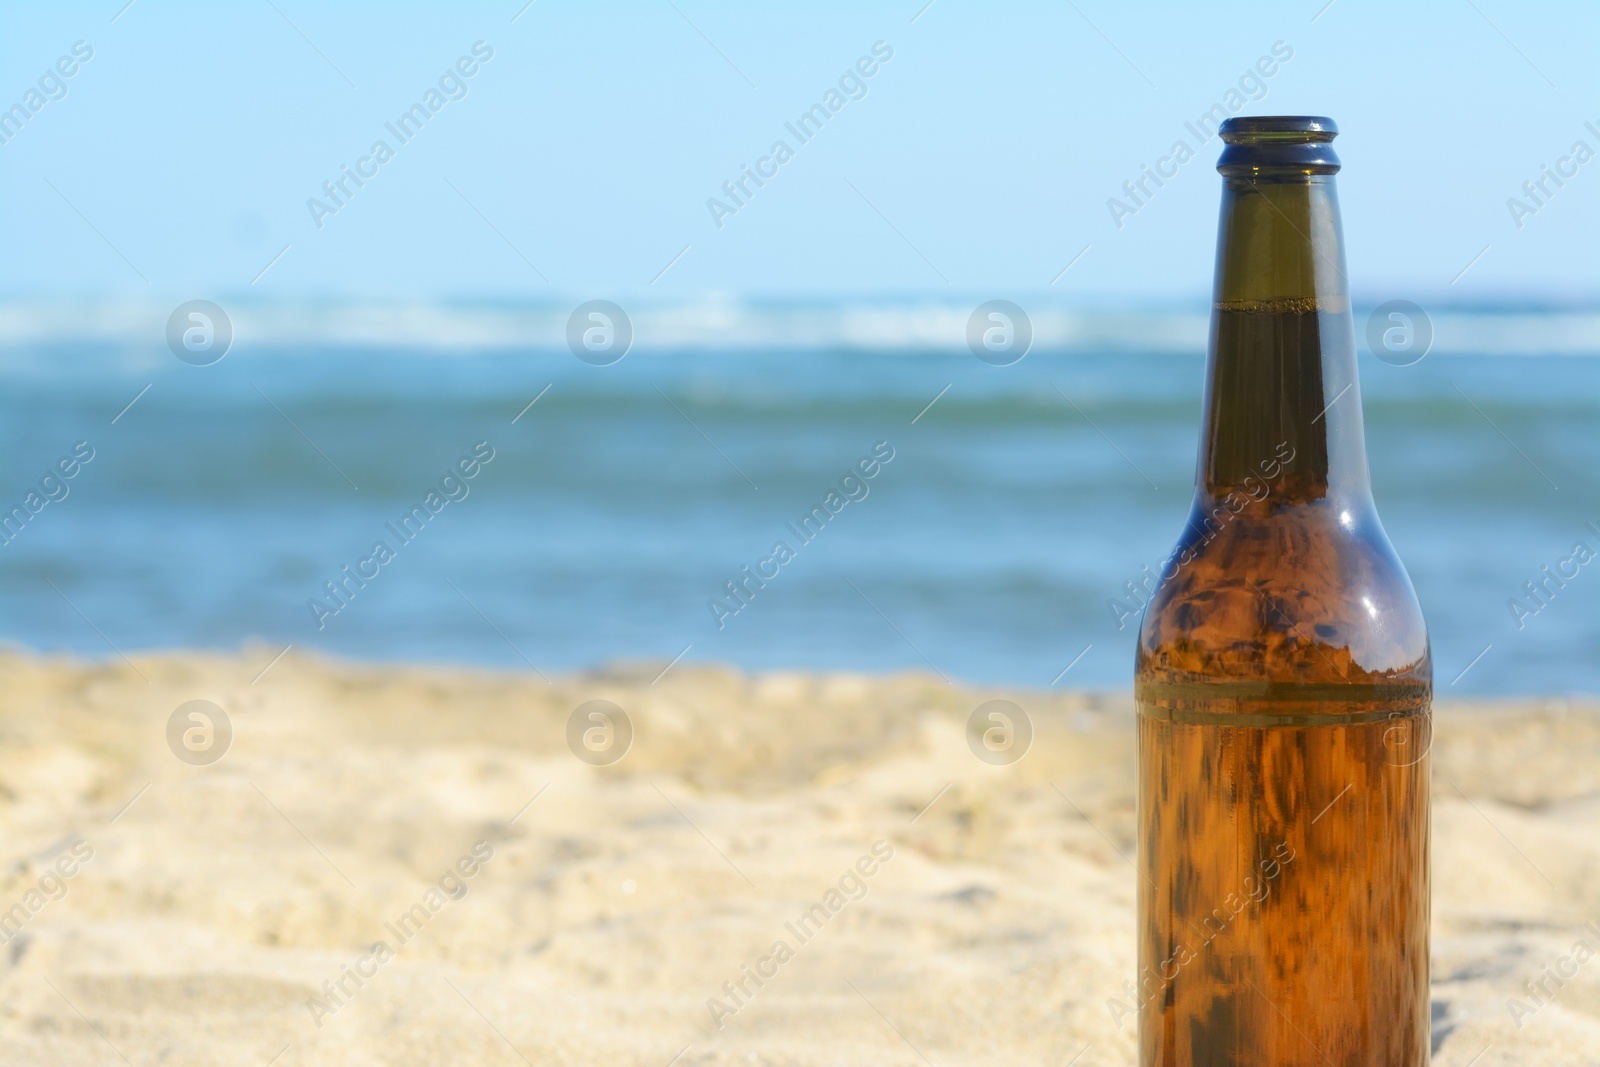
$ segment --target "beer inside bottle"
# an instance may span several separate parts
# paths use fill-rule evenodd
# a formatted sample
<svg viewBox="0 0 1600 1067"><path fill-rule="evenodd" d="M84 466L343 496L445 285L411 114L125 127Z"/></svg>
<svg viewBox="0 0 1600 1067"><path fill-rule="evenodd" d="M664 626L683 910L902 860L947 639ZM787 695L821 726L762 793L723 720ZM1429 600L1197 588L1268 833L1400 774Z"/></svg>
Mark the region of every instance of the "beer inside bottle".
<svg viewBox="0 0 1600 1067"><path fill-rule="evenodd" d="M1379 522L1369 485L1348 286L1335 187L1334 123L1317 117L1241 117L1224 121L1219 169L1224 179L1202 436L1192 513L1144 615L1136 659L1139 760L1139 972L1131 988L1144 1067L1426 1067L1429 1051L1429 760L1432 682L1427 631L1412 587Z"/></svg>

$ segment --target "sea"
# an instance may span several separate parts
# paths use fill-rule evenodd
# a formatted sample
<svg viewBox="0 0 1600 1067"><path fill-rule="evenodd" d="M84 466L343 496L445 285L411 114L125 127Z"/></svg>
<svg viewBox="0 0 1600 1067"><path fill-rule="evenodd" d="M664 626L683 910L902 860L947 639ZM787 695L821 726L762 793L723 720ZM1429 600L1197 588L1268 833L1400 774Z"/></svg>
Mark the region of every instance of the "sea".
<svg viewBox="0 0 1600 1067"><path fill-rule="evenodd" d="M13 517L0 539L0 642L111 663L162 649L244 650L264 668L280 653L558 673L625 668L650 679L685 664L725 664L744 671L923 672L979 687L1118 690L1130 687L1137 616L1116 607L1173 546L1191 499L1204 371L1206 305L1117 309L1033 303L1027 352L1007 366L975 356L967 338L974 302L912 298L871 302L638 301L625 312L632 341L616 362L579 358L567 340L574 302L220 302L227 341L181 359L170 329L178 302L15 300L0 305L0 509ZM1600 311L1589 307L1445 307L1430 311L1431 346L1416 362L1381 360L1362 342L1360 373L1374 496L1426 612L1441 696L1600 692L1600 685L1600 422Z"/></svg>

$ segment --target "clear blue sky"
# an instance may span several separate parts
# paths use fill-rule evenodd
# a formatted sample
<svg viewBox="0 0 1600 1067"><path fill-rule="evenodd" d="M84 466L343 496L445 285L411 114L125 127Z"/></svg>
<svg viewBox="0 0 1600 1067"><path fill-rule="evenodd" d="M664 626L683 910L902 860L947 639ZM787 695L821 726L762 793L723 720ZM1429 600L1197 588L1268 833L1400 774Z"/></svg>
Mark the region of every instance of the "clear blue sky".
<svg viewBox="0 0 1600 1067"><path fill-rule="evenodd" d="M0 48L0 108L23 103L45 77L47 101L0 148L0 298L257 294L270 299L381 297L754 296L1054 292L1066 299L1136 301L1193 297L1209 286L1218 186L1214 138L1118 230L1105 202L1160 157L1280 41L1294 54L1247 88L1241 113L1328 113L1340 123L1341 189L1358 292L1500 298L1600 295L1600 158L1586 163L1517 228L1506 202L1584 141L1600 152L1600 96L1593 72L1600 8L1487 0L1400 4L1361 0L1236 4L1013 3L737 4L690 0L581 5L555 0L435 5L249 0L226 3L106 2L8 5ZM481 40L494 52L406 144L386 129ZM881 42L894 52L806 144L786 128ZM706 202L783 139L794 154L719 230ZM377 171L319 230L306 204L344 165ZM46 77L80 40L94 52L68 79ZM359 164L380 138L395 152L388 162ZM1087 245L1090 250L1051 289L1051 280Z"/></svg>

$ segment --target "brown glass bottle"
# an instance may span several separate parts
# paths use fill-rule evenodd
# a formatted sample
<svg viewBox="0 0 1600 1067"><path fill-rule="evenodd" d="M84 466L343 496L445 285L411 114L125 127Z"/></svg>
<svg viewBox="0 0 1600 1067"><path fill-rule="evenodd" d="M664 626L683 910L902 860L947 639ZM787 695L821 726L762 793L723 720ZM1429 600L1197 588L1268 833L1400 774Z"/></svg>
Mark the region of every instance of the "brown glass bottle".
<svg viewBox="0 0 1600 1067"><path fill-rule="evenodd" d="M1412 586L1379 524L1370 492L1331 141L1337 128L1323 117L1230 118L1222 127L1224 185L1203 428L1193 509L1143 619L1136 659L1139 754L1139 974L1127 992L1138 1015L1142 1067L1426 1067L1429 1050L1429 774L1431 663L1425 626Z"/></svg>

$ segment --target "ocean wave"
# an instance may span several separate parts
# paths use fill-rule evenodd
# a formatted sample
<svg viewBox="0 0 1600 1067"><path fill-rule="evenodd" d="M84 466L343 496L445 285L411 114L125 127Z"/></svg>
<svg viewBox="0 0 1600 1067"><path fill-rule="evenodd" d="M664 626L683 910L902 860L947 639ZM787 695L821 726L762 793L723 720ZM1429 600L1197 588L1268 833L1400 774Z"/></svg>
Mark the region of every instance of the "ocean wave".
<svg viewBox="0 0 1600 1067"><path fill-rule="evenodd" d="M688 304L623 304L633 324L635 350L650 352L693 350L759 353L834 350L906 354L964 351L968 322L977 301L842 302L819 304L781 304L712 299ZM364 302L271 304L223 301L238 343L283 355L333 349L377 349L422 355L460 355L500 351L565 351L569 305L552 303L505 305ZM1210 313L1200 308L1092 309L1019 299L1031 321L1034 351L1200 354L1205 350ZM1445 309L1433 314L1434 351L1440 354L1548 355L1600 356L1600 309ZM13 350L84 344L114 348L163 347L170 306L122 301L87 302L0 302L0 349ZM1356 305L1358 336L1371 309Z"/></svg>

